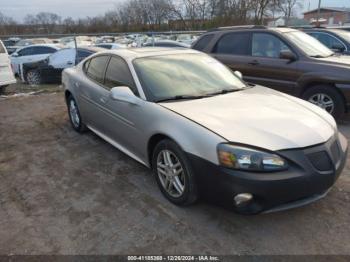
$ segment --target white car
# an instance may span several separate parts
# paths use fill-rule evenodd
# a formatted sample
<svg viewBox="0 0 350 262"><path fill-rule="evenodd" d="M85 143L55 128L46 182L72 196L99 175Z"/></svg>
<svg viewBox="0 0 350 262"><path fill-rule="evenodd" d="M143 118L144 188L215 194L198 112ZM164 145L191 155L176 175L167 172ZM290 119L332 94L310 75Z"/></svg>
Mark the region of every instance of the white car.
<svg viewBox="0 0 350 262"><path fill-rule="evenodd" d="M5 47L4 46L1 40L0 41L0 90L1 92L2 88L10 84L16 83L16 79L15 79L12 71L11 68L10 60Z"/></svg>
<svg viewBox="0 0 350 262"><path fill-rule="evenodd" d="M17 50L10 56L12 69L15 74L19 74L20 65L26 63L34 62L42 60L46 58L51 54L55 52L60 49L60 47L56 45L52 44L41 44L39 45L32 45L21 48Z"/></svg>

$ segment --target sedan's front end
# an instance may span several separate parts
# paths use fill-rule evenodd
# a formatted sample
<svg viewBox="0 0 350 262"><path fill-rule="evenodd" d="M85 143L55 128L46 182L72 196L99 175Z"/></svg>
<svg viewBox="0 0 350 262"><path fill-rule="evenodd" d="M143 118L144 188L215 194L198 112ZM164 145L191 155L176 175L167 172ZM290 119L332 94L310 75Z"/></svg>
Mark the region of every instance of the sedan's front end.
<svg viewBox="0 0 350 262"><path fill-rule="evenodd" d="M279 211L305 205L324 197L328 191L333 185L339 176L345 164L348 146L346 138L339 133L335 135L325 143L309 147L272 152L247 146L231 144L218 144L218 150L219 166L213 163L193 155L189 155L196 171L201 177L200 183L203 195L215 200L242 213L253 213Z"/></svg>

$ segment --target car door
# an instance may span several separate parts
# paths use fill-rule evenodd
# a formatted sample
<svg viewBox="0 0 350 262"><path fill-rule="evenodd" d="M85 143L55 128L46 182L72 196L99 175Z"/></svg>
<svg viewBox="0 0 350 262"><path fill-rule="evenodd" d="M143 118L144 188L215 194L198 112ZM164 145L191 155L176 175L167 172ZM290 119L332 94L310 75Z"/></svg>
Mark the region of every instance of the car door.
<svg viewBox="0 0 350 262"><path fill-rule="evenodd" d="M33 49L32 54L31 56L27 56L24 60L23 63L31 62L35 62L46 59L48 56L57 51L57 49L47 46L32 46Z"/></svg>
<svg viewBox="0 0 350 262"><path fill-rule="evenodd" d="M22 64L29 59L30 55L31 57L33 53L33 48L31 47L24 47L15 52L11 55L11 62L12 68L15 74L18 74L20 65Z"/></svg>
<svg viewBox="0 0 350 262"><path fill-rule="evenodd" d="M108 55L101 55L92 58L86 62L83 66L83 70L86 77L82 77L77 80L74 84L78 91L78 102L81 113L85 123L94 129L102 134L107 134L108 119L105 113L106 109L106 103L110 94L110 91L104 87L104 80L105 70L108 62L110 58Z"/></svg>
<svg viewBox="0 0 350 262"><path fill-rule="evenodd" d="M144 120L144 111L143 107L144 101L140 99L140 103L136 105L121 101L113 100L109 95L105 104L105 109L106 119L108 119L107 132L108 136L124 148L136 155L140 156L142 153L140 150L140 145L144 139L144 134L141 127L145 125ZM128 65L124 59L118 56L112 56L109 62L106 70L104 86L109 90L113 88L117 88L121 86L126 86L130 88L136 96L139 96L137 89Z"/></svg>
<svg viewBox="0 0 350 262"><path fill-rule="evenodd" d="M0 42L0 86L3 86L16 82L12 71L11 66L10 60L5 48L1 41Z"/></svg>
<svg viewBox="0 0 350 262"><path fill-rule="evenodd" d="M75 49L71 49L69 48L67 49L62 49L57 51L51 55L49 57L49 65L56 69L63 69L68 68L74 66L75 62L75 53L76 53Z"/></svg>
<svg viewBox="0 0 350 262"><path fill-rule="evenodd" d="M211 55L223 63L227 66L233 71L240 71L244 76L248 76L250 73L251 67L248 63L251 59L250 55L251 45L251 32L231 32L225 34L219 38L212 51ZM198 42L196 46L200 43Z"/></svg>
<svg viewBox="0 0 350 262"><path fill-rule="evenodd" d="M248 69L245 78L248 81L275 89L287 93L293 93L293 91L296 86L297 82L296 82L300 75L300 72L297 67L297 62L286 59L281 59L280 55L282 51L287 51L294 53L292 49L279 37L271 33L259 32L253 32L251 40L251 55L249 60L246 65ZM296 53L295 56L297 58Z"/></svg>

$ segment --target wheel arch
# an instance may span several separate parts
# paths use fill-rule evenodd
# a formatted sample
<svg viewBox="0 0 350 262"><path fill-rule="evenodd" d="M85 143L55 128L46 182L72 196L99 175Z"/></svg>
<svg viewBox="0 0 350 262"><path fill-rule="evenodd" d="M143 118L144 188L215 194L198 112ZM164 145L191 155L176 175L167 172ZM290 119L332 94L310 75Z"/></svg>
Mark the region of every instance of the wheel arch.
<svg viewBox="0 0 350 262"><path fill-rule="evenodd" d="M346 99L342 91L338 88L334 82L328 81L309 81L311 82L306 82L302 84L298 94L299 97L302 97L305 92L309 89L313 87L320 86L329 86L338 92L338 93L341 97L344 103L345 106L346 104ZM345 112L348 112L348 110L346 106L344 107Z"/></svg>
<svg viewBox="0 0 350 262"><path fill-rule="evenodd" d="M147 146L147 155L148 159L147 160L150 167L152 168L152 155L157 144L161 141L165 139L168 139L173 141L178 144L174 139L167 135L161 133L157 133L153 135L152 135L148 141Z"/></svg>
<svg viewBox="0 0 350 262"><path fill-rule="evenodd" d="M68 99L71 95L72 97L72 94L69 90L65 90L65 99L66 103L68 103Z"/></svg>

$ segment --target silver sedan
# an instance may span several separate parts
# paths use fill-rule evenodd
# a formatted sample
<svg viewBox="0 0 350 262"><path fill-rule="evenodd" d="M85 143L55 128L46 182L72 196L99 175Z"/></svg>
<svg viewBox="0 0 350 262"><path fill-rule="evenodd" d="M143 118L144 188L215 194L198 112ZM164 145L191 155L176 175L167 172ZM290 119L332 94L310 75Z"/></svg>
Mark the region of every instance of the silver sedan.
<svg viewBox="0 0 350 262"><path fill-rule="evenodd" d="M97 53L73 68L65 69L62 77L70 120L74 129L79 132L89 129L125 153L153 170L158 184L165 197L175 204L186 205L193 203L202 195L226 204L243 213L256 213L264 211L278 210L307 204L323 197L334 183L343 169L348 142L338 131L334 119L325 111L312 104L294 97L260 86L246 85L238 71L234 73L214 58L194 50L155 48L123 49Z"/></svg>

